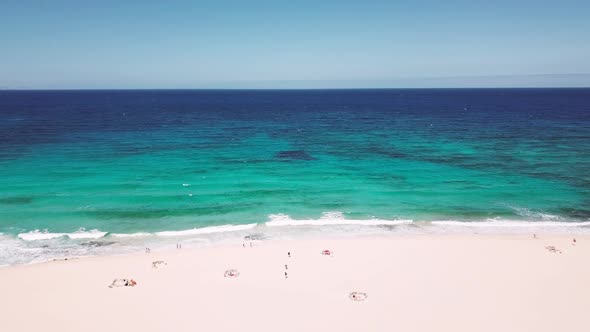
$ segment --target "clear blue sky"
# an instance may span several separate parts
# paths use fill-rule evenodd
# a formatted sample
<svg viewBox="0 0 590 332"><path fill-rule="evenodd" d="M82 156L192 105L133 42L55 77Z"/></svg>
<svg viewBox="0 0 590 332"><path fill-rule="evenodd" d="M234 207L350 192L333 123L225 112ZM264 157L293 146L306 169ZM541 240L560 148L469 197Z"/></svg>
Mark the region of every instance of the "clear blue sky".
<svg viewBox="0 0 590 332"><path fill-rule="evenodd" d="M424 79L435 78L440 86L450 85L456 76L467 85L463 76L515 76L526 86L529 75L546 74L569 74L559 76L563 85L585 78L590 72L590 1L503 1L394 1L299 0L249 1L50 1L0 0L0 88L169 88L285 86L312 87L316 85L352 86L409 85Z"/></svg>

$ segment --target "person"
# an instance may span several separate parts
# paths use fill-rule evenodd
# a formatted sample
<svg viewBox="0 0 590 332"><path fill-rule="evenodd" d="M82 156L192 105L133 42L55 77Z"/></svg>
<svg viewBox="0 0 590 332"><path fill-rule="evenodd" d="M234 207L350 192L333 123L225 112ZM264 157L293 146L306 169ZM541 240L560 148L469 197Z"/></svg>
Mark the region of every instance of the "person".
<svg viewBox="0 0 590 332"><path fill-rule="evenodd" d="M577 239L573 238L573 242L572 245L575 246L577 241L575 240Z"/></svg>
<svg viewBox="0 0 590 332"><path fill-rule="evenodd" d="M288 274L285 270L284 275L285 273L285 278L288 278Z"/></svg>
<svg viewBox="0 0 590 332"><path fill-rule="evenodd" d="M288 265L286 263L285 265L285 269L287 270L288 269Z"/></svg>
<svg viewBox="0 0 590 332"><path fill-rule="evenodd" d="M157 268L162 265L166 265L168 264L164 261L159 260L161 261L156 261L152 262L152 266L153 268Z"/></svg>
<svg viewBox="0 0 590 332"><path fill-rule="evenodd" d="M131 279L114 279L111 285L108 286L109 288L125 286L132 287L133 287L138 284L137 283L135 280Z"/></svg>
<svg viewBox="0 0 590 332"><path fill-rule="evenodd" d="M290 258L291 257L291 253L289 251L288 253L288 257Z"/></svg>

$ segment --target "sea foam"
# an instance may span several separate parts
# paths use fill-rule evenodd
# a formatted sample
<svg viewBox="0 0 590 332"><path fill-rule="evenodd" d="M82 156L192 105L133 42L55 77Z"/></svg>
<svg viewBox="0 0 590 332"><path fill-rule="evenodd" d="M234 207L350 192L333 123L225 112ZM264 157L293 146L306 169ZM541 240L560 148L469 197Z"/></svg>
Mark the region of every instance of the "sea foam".
<svg viewBox="0 0 590 332"><path fill-rule="evenodd" d="M252 224L236 225L228 225L214 226L177 231L168 231L156 232L155 235L160 236L168 237L177 236L185 236L192 235L207 234L227 232L231 232L247 230L254 228L259 224L253 223Z"/></svg>
<svg viewBox="0 0 590 332"><path fill-rule="evenodd" d="M334 212L324 212L319 219L292 219L289 215L283 214L272 214L268 216L270 220L265 223L265 225L270 227L289 226L320 226L343 225L377 226L384 225L396 225L412 223L412 220L393 220L373 219L357 220L345 218L342 212L336 211Z"/></svg>
<svg viewBox="0 0 590 332"><path fill-rule="evenodd" d="M17 237L23 240L28 241L46 240L59 238L63 237L67 237L71 239L95 239L103 237L108 233L94 229L94 230L87 231L83 229L78 230L80 231L69 233L53 233L45 231L36 230L25 233L20 233Z"/></svg>

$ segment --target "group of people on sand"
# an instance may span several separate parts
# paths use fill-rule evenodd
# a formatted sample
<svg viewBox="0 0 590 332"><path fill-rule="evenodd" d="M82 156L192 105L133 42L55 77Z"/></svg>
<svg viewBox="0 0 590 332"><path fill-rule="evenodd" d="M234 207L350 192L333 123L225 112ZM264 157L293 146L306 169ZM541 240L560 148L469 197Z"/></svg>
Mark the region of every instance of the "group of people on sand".
<svg viewBox="0 0 590 332"><path fill-rule="evenodd" d="M288 270L288 266L287 264L283 265L285 266L285 271L284 273L286 280L288 277L288 272L286 270ZM287 253L288 258L291 258L291 252L290 251L288 252Z"/></svg>
<svg viewBox="0 0 590 332"><path fill-rule="evenodd" d="M133 287L137 285L137 283L135 280L128 278L120 278L112 280L114 281L108 286L109 288L118 287ZM363 301L367 298L367 294L360 292L353 292L349 294L349 298L354 301ZM235 269L232 269L225 271L224 276L230 278L235 278L240 275L239 271ZM164 261L155 261L151 263L153 268L157 268L164 265L168 264ZM320 253L325 256L333 256L333 252L330 250L324 250ZM289 269L288 264L284 264L285 271L284 272L285 279L288 279L288 274L287 270ZM182 247L181 243L177 243L176 249L181 249ZM146 253L151 253L151 249L146 247L145 250ZM292 256L290 251L288 251L287 254L289 260ZM245 241L242 247L246 247ZM252 247L252 242L249 243L250 247ZM536 234L534 234L534 238L537 238ZM574 246L576 241L574 238Z"/></svg>
<svg viewBox="0 0 590 332"><path fill-rule="evenodd" d="M553 253L562 253L562 251L558 249L554 246L545 246L545 249ZM576 238L572 238L572 242L571 244L572 246L576 246L577 241ZM533 235L533 239L539 239L539 238L535 232Z"/></svg>
<svg viewBox="0 0 590 332"><path fill-rule="evenodd" d="M110 286L109 287L109 288L118 287L133 287L137 285L137 283L135 280L131 279L114 279Z"/></svg>

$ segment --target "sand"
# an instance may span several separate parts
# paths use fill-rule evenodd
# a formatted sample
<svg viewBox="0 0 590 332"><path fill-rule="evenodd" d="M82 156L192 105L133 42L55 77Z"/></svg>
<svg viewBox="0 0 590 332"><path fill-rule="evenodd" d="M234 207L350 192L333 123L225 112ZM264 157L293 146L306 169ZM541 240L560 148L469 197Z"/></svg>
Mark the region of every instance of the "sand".
<svg viewBox="0 0 590 332"><path fill-rule="evenodd" d="M242 242L229 246L194 249L188 248L158 252L74 259L24 266L0 268L0 324L2 331L347 331L580 331L588 329L587 311L590 306L590 237L577 237L577 246L572 246L572 236L540 235L538 239L522 235L474 235L419 235L316 240L273 240L253 243L253 247L242 248ZM114 278L132 278L139 283L136 287L107 287ZM369 297L364 301L356 302L348 298L351 291L365 292ZM224 271L231 268L239 269L240 277L224 278ZM163 260L168 264L153 269L152 261ZM321 256L322 249L332 249L334 256ZM552 253L544 248L554 246L563 253Z"/></svg>

